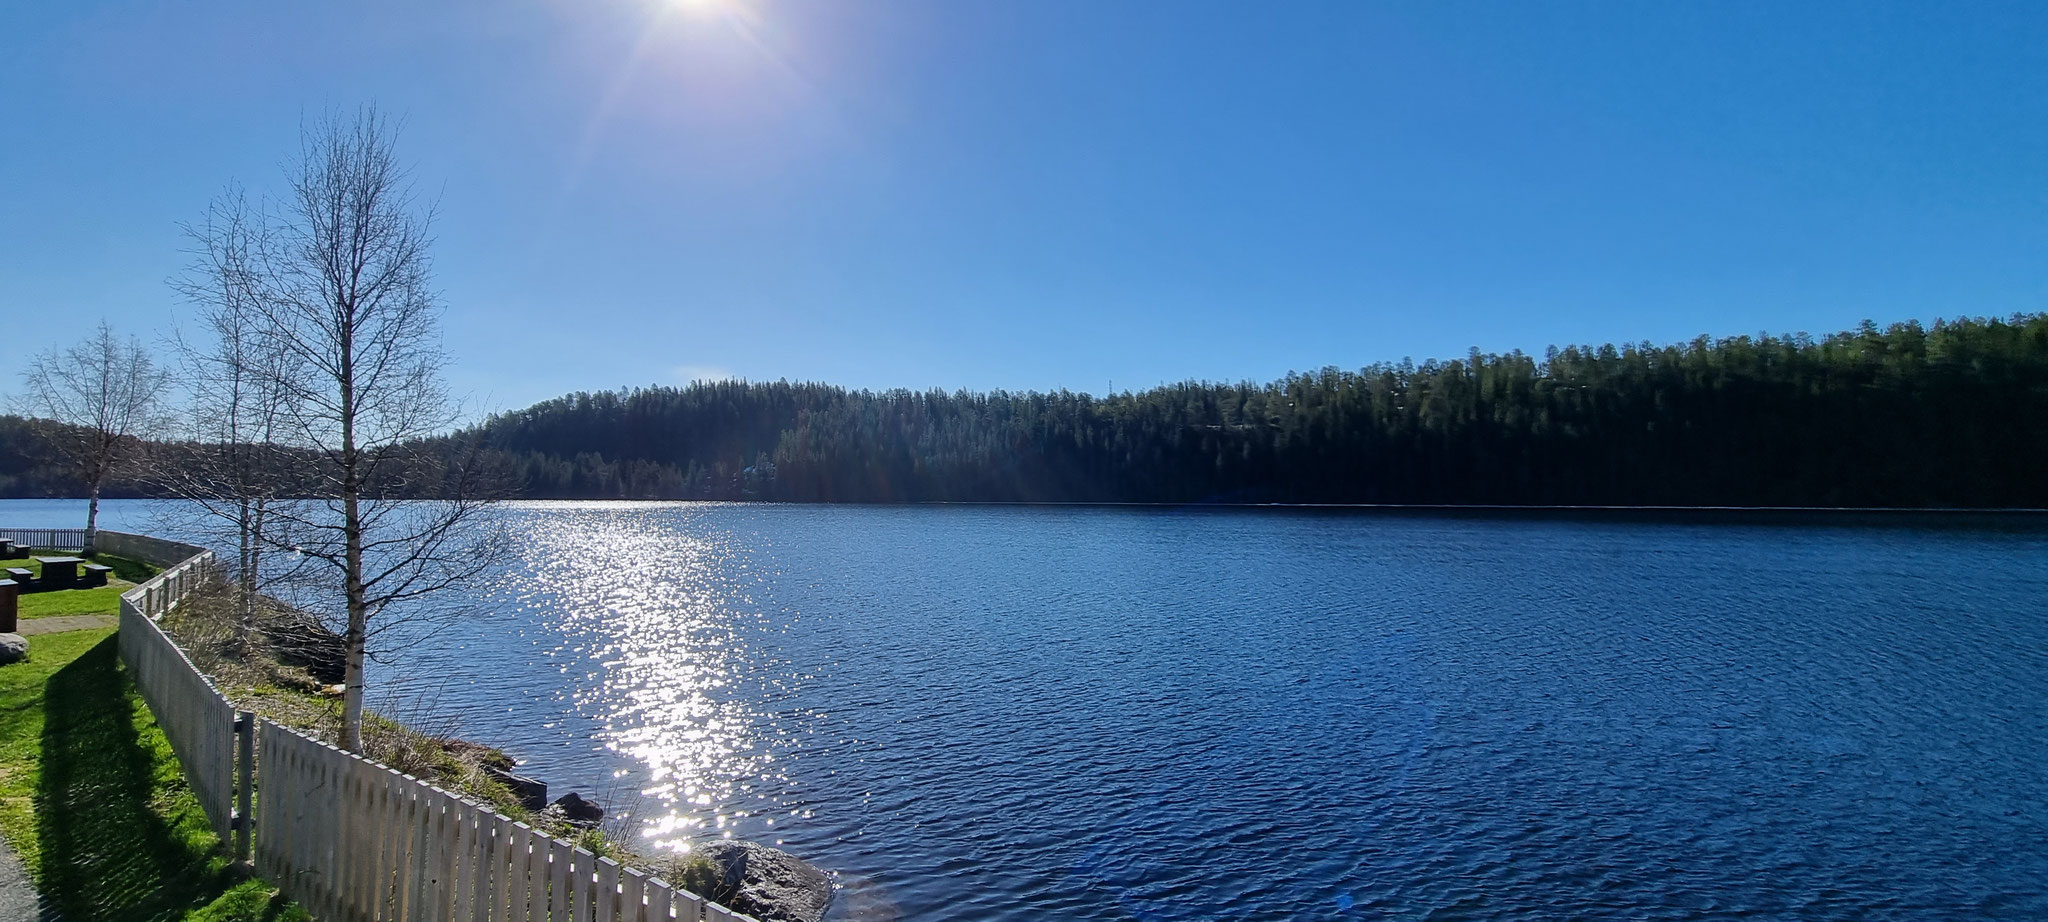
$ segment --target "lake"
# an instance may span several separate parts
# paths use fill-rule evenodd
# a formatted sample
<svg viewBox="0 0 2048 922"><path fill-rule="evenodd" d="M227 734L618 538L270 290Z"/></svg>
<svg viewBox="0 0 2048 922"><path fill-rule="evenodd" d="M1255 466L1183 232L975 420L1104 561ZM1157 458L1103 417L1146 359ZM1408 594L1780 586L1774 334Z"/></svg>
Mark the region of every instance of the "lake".
<svg viewBox="0 0 2048 922"><path fill-rule="evenodd" d="M410 643L371 675L385 709L508 749L558 793L575 789L632 812L646 841L675 847L726 834L778 844L839 875L834 919L1659 918L1748 915L1853 919L2048 917L2048 531L2027 521L1989 527L1940 519L1781 517L1768 523L1402 515L1328 511L1031 507L864 507L538 502L506 508L518 551L459 600L465 617L397 629ZM71 525L82 503L3 501L0 525ZM149 503L112 502L108 527L151 529Z"/></svg>

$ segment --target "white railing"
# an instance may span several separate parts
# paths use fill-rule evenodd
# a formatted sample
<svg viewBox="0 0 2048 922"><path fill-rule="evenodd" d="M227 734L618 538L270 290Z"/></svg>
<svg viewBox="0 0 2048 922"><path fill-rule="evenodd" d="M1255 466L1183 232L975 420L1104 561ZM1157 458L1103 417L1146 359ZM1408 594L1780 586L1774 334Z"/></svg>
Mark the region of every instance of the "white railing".
<svg viewBox="0 0 2048 922"><path fill-rule="evenodd" d="M541 832L422 781L267 721L261 720L255 869L320 919L421 920L628 922L752 922L749 918Z"/></svg>
<svg viewBox="0 0 2048 922"><path fill-rule="evenodd" d="M253 861L255 870L319 919L418 922L755 922L749 918L397 771L233 708L154 621L214 574L214 555L197 547L102 531L107 551L154 561L190 554L123 596L118 641L121 657L178 757L197 797L223 841L233 837L238 860Z"/></svg>
<svg viewBox="0 0 2048 922"><path fill-rule="evenodd" d="M8 540L25 547L45 549L78 549L84 546L85 529L21 528L0 528L0 539Z"/></svg>
<svg viewBox="0 0 2048 922"><path fill-rule="evenodd" d="M214 566L213 554L193 547L197 553L121 595L118 646L121 658L183 767L192 789L221 840L229 840L235 828L235 777L236 711L154 620L199 584Z"/></svg>

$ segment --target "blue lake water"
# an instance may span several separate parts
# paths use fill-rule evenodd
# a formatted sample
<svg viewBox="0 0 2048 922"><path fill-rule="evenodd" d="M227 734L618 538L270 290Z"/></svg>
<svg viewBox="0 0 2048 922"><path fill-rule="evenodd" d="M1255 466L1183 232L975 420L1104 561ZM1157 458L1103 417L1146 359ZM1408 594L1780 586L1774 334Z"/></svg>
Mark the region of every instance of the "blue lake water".
<svg viewBox="0 0 2048 922"><path fill-rule="evenodd" d="M839 874L835 919L1579 918L2048 918L2048 530L1943 526L1921 520L1747 524L1402 516L1295 511L540 503L507 508L519 551L466 594L463 618L395 630L414 641L374 674L386 707L508 749L557 790L578 789L633 811L648 842L673 847L728 834L779 844ZM79 504L5 501L0 525L63 525ZM150 529L148 503L111 503L109 526Z"/></svg>

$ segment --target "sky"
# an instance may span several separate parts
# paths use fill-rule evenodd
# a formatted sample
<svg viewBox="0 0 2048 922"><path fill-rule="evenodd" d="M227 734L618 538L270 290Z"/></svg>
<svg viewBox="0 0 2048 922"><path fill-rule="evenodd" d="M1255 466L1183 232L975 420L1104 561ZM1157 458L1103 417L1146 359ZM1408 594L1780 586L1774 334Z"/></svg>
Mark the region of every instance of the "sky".
<svg viewBox="0 0 2048 922"><path fill-rule="evenodd" d="M1186 379L1265 381L1295 370L1573 344L1847 329L1857 323L2048 309L2048 3L1208 2L1189 0L510 0L186 3L0 0L0 394L15 391L30 354L81 339L98 319L155 344L188 312L168 283L192 261L180 229L230 183L275 194L307 121L371 104L404 120L397 151L435 212L433 253L452 385L474 413L515 409L566 392L722 378L814 380L865 388L1126 390Z"/></svg>

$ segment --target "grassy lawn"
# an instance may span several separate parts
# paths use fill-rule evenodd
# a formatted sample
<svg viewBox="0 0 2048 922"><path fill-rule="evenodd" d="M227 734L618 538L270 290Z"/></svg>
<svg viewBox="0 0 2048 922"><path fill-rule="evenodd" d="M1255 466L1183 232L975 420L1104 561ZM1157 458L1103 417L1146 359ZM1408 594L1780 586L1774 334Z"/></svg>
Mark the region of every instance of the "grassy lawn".
<svg viewBox="0 0 2048 922"><path fill-rule="evenodd" d="M24 620L51 616L96 614L118 614L121 594L132 587L110 585L106 587L77 590L65 590L27 594L18 597L18 616Z"/></svg>
<svg viewBox="0 0 2048 922"><path fill-rule="evenodd" d="M109 555L96 555L88 559L113 568L108 585L100 588L22 594L18 598L19 617L23 619L68 615L103 614L118 614L120 595L154 575L158 570L141 562ZM31 558L0 559L0 570L26 567L40 576L41 566Z"/></svg>
<svg viewBox="0 0 2048 922"><path fill-rule="evenodd" d="M29 660L0 669L0 834L22 859L41 894L69 922L251 922L308 918L261 881L240 878L222 851L160 730L120 667L111 630L45 634L34 639Z"/></svg>

